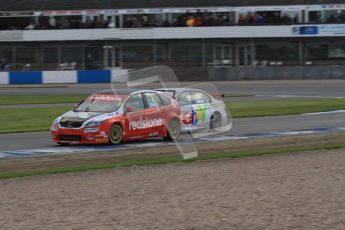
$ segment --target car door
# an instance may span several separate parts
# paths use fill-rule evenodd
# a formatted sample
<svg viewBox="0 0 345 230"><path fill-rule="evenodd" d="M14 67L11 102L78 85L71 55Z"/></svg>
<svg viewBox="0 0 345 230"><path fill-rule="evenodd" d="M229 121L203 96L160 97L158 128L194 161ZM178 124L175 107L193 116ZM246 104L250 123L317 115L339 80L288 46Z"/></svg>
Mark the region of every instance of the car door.
<svg viewBox="0 0 345 230"><path fill-rule="evenodd" d="M151 92L145 92L144 95L144 99L146 108L144 114L145 118L148 122L147 128L145 131L145 135L149 136L147 137L152 137L157 136L162 132L164 124L166 124L165 118L165 112L163 107L163 103L161 99L157 93Z"/></svg>
<svg viewBox="0 0 345 230"><path fill-rule="evenodd" d="M183 116L183 122L184 128L188 129L189 130L202 129L207 127L207 120L209 112L209 107L207 102L208 102L206 95L202 92L194 90L189 90L191 91L186 91L180 94L178 98L178 101L180 104Z"/></svg>
<svg viewBox="0 0 345 230"><path fill-rule="evenodd" d="M196 114L197 124L196 123L196 128L201 129L209 127L209 122L211 118L212 112L212 108L211 99L208 95L203 92L199 91L192 91L192 104Z"/></svg>
<svg viewBox="0 0 345 230"><path fill-rule="evenodd" d="M128 139L142 138L143 137L145 132L144 127L142 124L145 118L146 117L142 115L145 113L145 105L142 93L138 93L129 97L124 106L125 115L124 136Z"/></svg>
<svg viewBox="0 0 345 230"><path fill-rule="evenodd" d="M178 103L180 104L182 117L182 129L185 130L191 130L191 128L195 125L196 119L195 112L192 105L192 96L191 91L185 91L181 93L180 93L177 98Z"/></svg>

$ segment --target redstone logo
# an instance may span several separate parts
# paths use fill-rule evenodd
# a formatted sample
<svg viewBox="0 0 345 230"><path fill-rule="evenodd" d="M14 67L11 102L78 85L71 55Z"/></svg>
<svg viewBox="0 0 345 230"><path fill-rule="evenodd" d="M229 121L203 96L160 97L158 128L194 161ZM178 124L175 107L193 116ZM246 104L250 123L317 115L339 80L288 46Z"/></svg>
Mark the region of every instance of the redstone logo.
<svg viewBox="0 0 345 230"><path fill-rule="evenodd" d="M142 129L150 128L160 126L163 124L163 120L160 118L156 118L154 119L150 119L135 121L130 122L129 125L129 130L133 130Z"/></svg>

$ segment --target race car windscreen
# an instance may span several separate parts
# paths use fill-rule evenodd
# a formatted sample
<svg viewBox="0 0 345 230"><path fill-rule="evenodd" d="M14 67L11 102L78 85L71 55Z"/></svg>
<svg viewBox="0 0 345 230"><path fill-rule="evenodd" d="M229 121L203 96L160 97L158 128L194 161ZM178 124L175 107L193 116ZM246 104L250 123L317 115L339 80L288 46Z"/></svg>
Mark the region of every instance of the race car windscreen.
<svg viewBox="0 0 345 230"><path fill-rule="evenodd" d="M86 99L86 100L76 107L74 111L77 112L104 112L104 113L117 111L124 102L128 95L122 95L102 94L95 94Z"/></svg>
<svg viewBox="0 0 345 230"><path fill-rule="evenodd" d="M175 99L175 94L177 93L173 90L157 89L159 90L155 90L161 92L171 98Z"/></svg>

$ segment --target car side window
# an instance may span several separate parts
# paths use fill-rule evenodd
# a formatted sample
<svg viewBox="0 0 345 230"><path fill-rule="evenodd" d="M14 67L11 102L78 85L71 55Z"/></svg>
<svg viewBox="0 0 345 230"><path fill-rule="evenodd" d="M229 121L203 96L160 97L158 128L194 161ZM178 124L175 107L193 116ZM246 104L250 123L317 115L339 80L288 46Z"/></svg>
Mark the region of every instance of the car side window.
<svg viewBox="0 0 345 230"><path fill-rule="evenodd" d="M197 91L193 91L192 94L192 101L193 105L203 104L208 103L207 100L208 102L206 95L204 93Z"/></svg>
<svg viewBox="0 0 345 230"><path fill-rule="evenodd" d="M161 99L163 103L163 105L167 105L171 104L171 99L169 97L162 94L159 94L159 96Z"/></svg>
<svg viewBox="0 0 345 230"><path fill-rule="evenodd" d="M145 108L144 102L142 96L142 95L143 94L139 93L137 94L136 94L130 97L127 102L125 106L125 108L130 107L134 108L136 110L134 111L138 111L141 110Z"/></svg>
<svg viewBox="0 0 345 230"><path fill-rule="evenodd" d="M192 105L192 96L190 91L186 91L186 92L181 93L179 97L178 96L178 101L181 106Z"/></svg>
<svg viewBox="0 0 345 230"><path fill-rule="evenodd" d="M148 108L150 108L159 107L163 105L161 98L155 93L144 93Z"/></svg>

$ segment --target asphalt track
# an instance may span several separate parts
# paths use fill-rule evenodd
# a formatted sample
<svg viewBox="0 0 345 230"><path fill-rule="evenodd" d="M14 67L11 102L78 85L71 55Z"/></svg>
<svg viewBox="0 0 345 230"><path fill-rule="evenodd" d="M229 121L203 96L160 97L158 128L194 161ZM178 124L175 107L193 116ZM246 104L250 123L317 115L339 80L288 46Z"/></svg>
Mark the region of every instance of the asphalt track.
<svg viewBox="0 0 345 230"><path fill-rule="evenodd" d="M295 135L301 135L317 133L345 132L345 111L338 112L315 114L308 114L288 116L235 119L233 124L233 128L230 132L212 137L202 138L195 142L229 141L250 138L262 138ZM323 81L271 81L237 82L214 82L219 91L230 94L255 94L257 98L275 97L275 98L298 97L345 97L345 80ZM54 145L50 142L50 132L35 132L33 133L5 134L0 134L0 158L11 157L20 157L47 154L56 154L92 151L115 150L119 148L139 148L145 146L157 146L166 144L160 140L149 140L127 143L117 146L82 146L62 147ZM55 95L78 94L89 94L100 90L109 88L109 84L95 84L91 85L63 85L59 86L55 85L42 87L38 86L36 87L30 86L0 87L0 95ZM183 83L186 85L193 85L193 83Z"/></svg>
<svg viewBox="0 0 345 230"><path fill-rule="evenodd" d="M290 81L278 80L276 81L248 81L206 82L206 84L214 84L220 92L232 94L253 94L259 96L288 96L311 97L315 96L322 97L345 97L345 80L302 80ZM109 84L88 84L84 85L72 84L67 84L65 85L47 85L42 87L42 85L32 86L0 86L0 95L87 95L96 91L98 91L111 88ZM185 82L184 81L183 86L187 86L200 84L201 83ZM126 84L115 84L115 87L124 87ZM148 88L161 87L156 85Z"/></svg>
<svg viewBox="0 0 345 230"><path fill-rule="evenodd" d="M286 136L312 134L318 134L340 132L345 132L345 111L338 111L340 112L315 114L306 114L286 116L235 119L233 125L233 129L227 133L196 139L195 140L196 143L205 142L228 141L233 141L243 139L265 138ZM162 146L168 144L160 139L153 139L134 141L115 146L104 145L96 146L77 146L63 147L50 143L50 132L34 132L32 133L6 134L0 134L0 158L15 157L26 157L38 155L64 154L69 153L95 152L100 151L123 149L132 149L146 147Z"/></svg>

